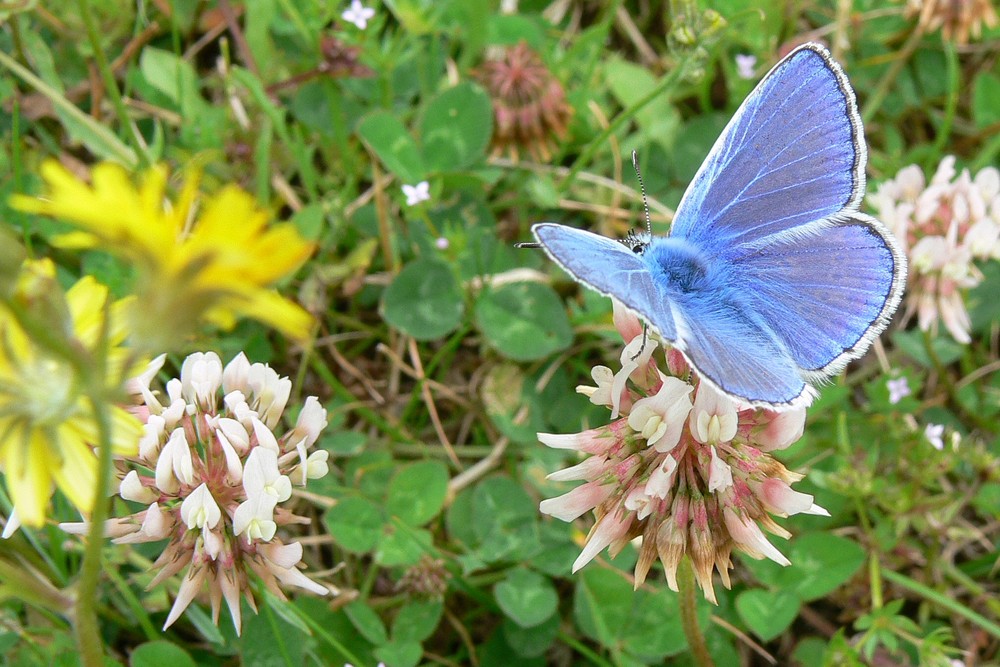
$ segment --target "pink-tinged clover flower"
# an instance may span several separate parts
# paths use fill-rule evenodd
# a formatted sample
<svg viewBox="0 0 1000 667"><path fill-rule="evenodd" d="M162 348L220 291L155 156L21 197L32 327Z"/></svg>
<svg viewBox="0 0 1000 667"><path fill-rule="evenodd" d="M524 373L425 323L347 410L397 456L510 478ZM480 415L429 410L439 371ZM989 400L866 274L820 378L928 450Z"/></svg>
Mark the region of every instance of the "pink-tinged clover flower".
<svg viewBox="0 0 1000 667"><path fill-rule="evenodd" d="M712 572L717 571L728 589L733 550L786 565L790 562L769 541L762 530L786 538L791 535L771 518L802 513L828 515L810 496L790 488L802 476L786 469L768 453L787 447L803 434L805 409L777 412L741 406L700 381L676 350L666 350L665 373L648 354L636 365L636 350L622 356L622 371L599 374L609 389L600 402L613 408L611 423L573 435L538 434L541 442L552 448L577 450L586 457L579 463L549 476L552 480L581 480L585 483L559 497L543 500L540 511L569 522L593 510L596 521L572 570L580 569L607 547L612 558L636 537L642 537L634 584L640 587L657 557L663 564L668 585L677 591L676 571L682 557L689 556L706 599L716 602ZM615 326L632 342L641 339L639 323L615 302ZM600 389L580 388L593 397ZM604 376L626 378L618 384Z"/></svg>
<svg viewBox="0 0 1000 667"><path fill-rule="evenodd" d="M966 291L982 283L983 275L976 263L1000 259L1000 171L993 167L984 168L973 177L968 170L956 172L954 156L947 156L941 162L931 181L927 183L921 170L915 164L904 168L896 177L881 184L870 200L884 222L891 228L907 250L911 268L903 312L904 323L915 315L920 329L935 332L940 321L957 342L970 343L970 321L965 302Z"/></svg>
<svg viewBox="0 0 1000 667"><path fill-rule="evenodd" d="M292 497L293 489L328 473L327 452L313 448L326 423L326 412L315 397L308 397L293 428L281 434L279 427L292 385L265 364L250 364L242 352L224 367L215 352L191 354L182 364L180 377L166 382L166 397L149 387L164 361L164 355L154 360L146 371L126 385L142 403L131 410L145 422L137 454L123 458L125 472L117 489L121 498L147 506L136 514L107 520L104 533L119 544L169 540L154 565L152 587L183 571L183 579L163 629L172 625L202 590L206 589L216 624L223 599L229 609L238 634L241 628L240 596L257 610L249 576L258 576L267 590L284 599L280 586L295 586L323 596L331 591L300 573L301 544L284 542L278 531L291 524L310 521L279 505ZM68 532L82 534L88 530L86 523L60 524Z"/></svg>

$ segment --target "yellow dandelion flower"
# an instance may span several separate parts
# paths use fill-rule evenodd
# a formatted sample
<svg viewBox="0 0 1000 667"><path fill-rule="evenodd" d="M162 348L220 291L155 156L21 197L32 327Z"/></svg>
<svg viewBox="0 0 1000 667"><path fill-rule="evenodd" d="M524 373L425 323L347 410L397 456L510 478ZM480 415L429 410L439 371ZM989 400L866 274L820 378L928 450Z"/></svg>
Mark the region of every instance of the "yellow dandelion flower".
<svg viewBox="0 0 1000 667"><path fill-rule="evenodd" d="M89 513L93 506L97 472L97 458L92 447L99 439L91 405L82 391L79 371L70 361L41 346L24 330L10 311L4 307L0 312L0 466L21 523L35 527L42 526L53 487L57 487L83 513ZM101 341L108 290L92 278L84 277L66 292L63 307L40 311L46 313L61 311L66 314L65 321L51 322L54 335L65 335L67 345L96 359L96 347ZM118 378L125 376L128 351L121 346L125 337L124 312L129 300L122 300L109 305L105 377ZM135 454L142 427L138 419L117 406L110 406L112 449L120 455ZM55 287L55 267L50 261L26 262L19 285L21 290L35 288L32 296L36 296L45 282Z"/></svg>
<svg viewBox="0 0 1000 667"><path fill-rule="evenodd" d="M200 197L200 173L191 170L173 202L167 196L168 171L162 166L145 171L136 185L122 167L108 162L93 167L89 184L76 177L58 162L52 160L42 165L41 174L48 187L45 197L14 196L11 203L21 210L53 216L75 225L79 230L54 239L61 247L100 248L120 256L136 266L140 280L136 290L139 306L134 323L136 338L152 349L170 348L202 318L227 330L242 316L252 317L299 341L308 338L313 319L305 310L269 287L301 265L314 249L289 222L269 225L270 214L250 195L235 185L227 185L211 197Z"/></svg>

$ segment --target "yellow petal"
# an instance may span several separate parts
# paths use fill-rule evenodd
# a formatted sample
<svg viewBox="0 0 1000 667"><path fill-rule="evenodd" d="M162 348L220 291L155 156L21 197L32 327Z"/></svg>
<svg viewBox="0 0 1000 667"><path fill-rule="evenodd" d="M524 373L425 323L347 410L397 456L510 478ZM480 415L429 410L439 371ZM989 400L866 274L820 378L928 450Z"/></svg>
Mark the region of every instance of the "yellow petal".
<svg viewBox="0 0 1000 667"><path fill-rule="evenodd" d="M73 429L66 427L59 430L61 463L55 467L52 473L56 483L62 492L82 513L87 514L92 510L95 496L97 475L97 458L94 452L79 436Z"/></svg>
<svg viewBox="0 0 1000 667"><path fill-rule="evenodd" d="M6 479L14 506L17 507L19 517L23 525L37 528L43 525L50 496L52 492L52 472L55 467L49 448L53 444L49 435L40 429L29 431L21 429L7 436L17 438L8 444L5 466Z"/></svg>
<svg viewBox="0 0 1000 667"><path fill-rule="evenodd" d="M112 449L115 453L125 455L133 455L137 452L138 442L145 430L139 419L127 411L117 406L109 406L109 414L111 426L111 437ZM97 425L92 416L90 404L81 401L79 408L80 413L77 417L67 420L64 425L75 439L86 443L92 447L96 447L98 440L98 434Z"/></svg>
<svg viewBox="0 0 1000 667"><path fill-rule="evenodd" d="M308 339L311 333L314 321L312 315L300 306L282 296L274 290L255 290L244 299L236 305L229 303L221 308L247 316L273 327L289 337L300 342Z"/></svg>

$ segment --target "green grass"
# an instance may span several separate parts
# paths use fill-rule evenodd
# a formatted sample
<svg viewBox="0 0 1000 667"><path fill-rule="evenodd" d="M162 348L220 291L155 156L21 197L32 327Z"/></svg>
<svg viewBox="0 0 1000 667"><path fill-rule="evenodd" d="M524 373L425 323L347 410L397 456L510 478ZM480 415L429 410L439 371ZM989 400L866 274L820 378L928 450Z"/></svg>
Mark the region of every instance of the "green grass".
<svg viewBox="0 0 1000 667"><path fill-rule="evenodd" d="M89 273L124 297L134 269L98 250L68 251L52 241L66 226L9 208L9 195L41 192L38 166L54 156L72 169L109 159L135 170L146 164L201 165L207 188L237 183L316 245L313 257L278 289L316 315L315 339L300 347L248 319L227 332L205 327L171 351L169 378L187 351L216 349L226 361L240 350L293 379L292 404L316 394L330 413L318 446L330 452L331 472L292 503L311 522L285 531L286 540L303 539L308 575L340 590L331 600L289 591L289 602L258 589L259 615L244 604L243 635L236 637L225 609L217 629L202 598L169 630L161 632L177 583L146 590L147 570L163 545L108 545L95 608L106 653L120 664L443 665L694 664L682 627L679 596L667 587L658 564L637 592L632 583L635 547L570 573L593 517L567 524L540 514L537 503L571 488L544 476L578 461L569 453L540 445L536 432L569 433L606 422L608 413L574 391L598 364L619 368L609 300L581 289L538 251L515 249L535 221L565 222L617 237L644 224L639 188L628 158L636 150L658 233L725 123L756 82L738 77L735 55L754 54L759 77L795 42L844 38L832 48L856 88L869 144L869 194L906 165L918 164L929 178L947 154L973 172L998 163L1000 29L987 28L965 46L905 15L903 2L764 2L751 12L738 2L521 2L518 14L505 15L485 0L370 0L376 14L363 31L340 18L349 4L279 0L143 3L63 1L0 6L0 220L34 257L53 257L64 286ZM788 568L737 556L732 591L717 584L718 607L697 599L697 618L716 665L743 664L995 664L1000 658L1000 615L995 568L1000 510L1000 368L996 343L1000 270L995 259L976 261L985 279L964 298L971 315L971 343L958 344L944 328L930 335L898 317L879 345L828 386L809 412L804 438L777 457L807 477L797 485L833 515L779 519L794 537L774 543L793 563ZM0 650L7 665L75 663L73 621L59 605L79 580L83 545L51 525L0 542ZM565 129L511 154L493 151L493 101L483 84L485 60L524 40L565 88ZM400 187L427 180L431 199L409 207ZM904 375L914 394L892 405L886 381ZM922 433L927 423L946 426L946 448L936 451ZM80 519L58 496L52 509L55 522Z"/></svg>

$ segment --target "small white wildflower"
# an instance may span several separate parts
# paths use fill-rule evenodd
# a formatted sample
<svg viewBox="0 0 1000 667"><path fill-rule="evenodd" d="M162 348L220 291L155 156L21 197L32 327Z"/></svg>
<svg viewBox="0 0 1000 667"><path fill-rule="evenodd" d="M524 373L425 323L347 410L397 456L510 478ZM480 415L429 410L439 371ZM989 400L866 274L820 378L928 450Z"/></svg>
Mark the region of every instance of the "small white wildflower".
<svg viewBox="0 0 1000 667"><path fill-rule="evenodd" d="M374 9L365 7L360 0L352 0L350 7L341 14L342 18L346 21L355 25L358 29L363 30L367 27L368 21L372 19L375 15Z"/></svg>
<svg viewBox="0 0 1000 667"><path fill-rule="evenodd" d="M944 430L944 425L938 424L934 424L928 423L925 428L924 433L925 437L935 449L942 451L944 448L943 438Z"/></svg>
<svg viewBox="0 0 1000 667"><path fill-rule="evenodd" d="M911 395L911 391L906 376L894 379L890 379L886 382L889 393L889 402L894 405L898 403L904 398Z"/></svg>
<svg viewBox="0 0 1000 667"><path fill-rule="evenodd" d="M406 198L406 206L413 206L430 199L429 185L429 181L422 181L414 185L402 184L402 191Z"/></svg>
<svg viewBox="0 0 1000 667"><path fill-rule="evenodd" d="M756 56L749 54L737 54L735 57L735 64L736 62L738 76L743 79L755 79L755 69L757 62Z"/></svg>

